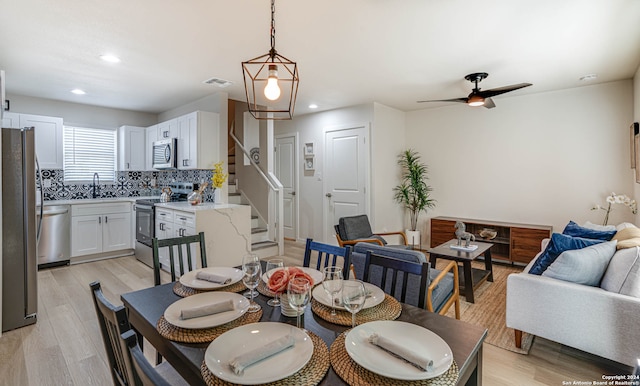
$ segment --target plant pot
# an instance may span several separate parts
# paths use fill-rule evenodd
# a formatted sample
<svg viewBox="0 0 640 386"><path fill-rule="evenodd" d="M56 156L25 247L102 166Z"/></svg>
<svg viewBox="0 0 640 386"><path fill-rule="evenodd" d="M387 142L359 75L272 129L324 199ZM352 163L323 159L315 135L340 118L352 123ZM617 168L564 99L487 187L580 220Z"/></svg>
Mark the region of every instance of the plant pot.
<svg viewBox="0 0 640 386"><path fill-rule="evenodd" d="M420 231L405 230L405 234L407 238L407 241L408 245L419 246L421 243L420 235Z"/></svg>
<svg viewBox="0 0 640 386"><path fill-rule="evenodd" d="M215 188L214 187L213 196L213 202L217 204L220 204L221 202L221 189Z"/></svg>
<svg viewBox="0 0 640 386"><path fill-rule="evenodd" d="M284 293L280 295L281 306L280 304L281 314L288 317L296 317L297 315L297 310L291 306L288 300L288 297L286 293Z"/></svg>

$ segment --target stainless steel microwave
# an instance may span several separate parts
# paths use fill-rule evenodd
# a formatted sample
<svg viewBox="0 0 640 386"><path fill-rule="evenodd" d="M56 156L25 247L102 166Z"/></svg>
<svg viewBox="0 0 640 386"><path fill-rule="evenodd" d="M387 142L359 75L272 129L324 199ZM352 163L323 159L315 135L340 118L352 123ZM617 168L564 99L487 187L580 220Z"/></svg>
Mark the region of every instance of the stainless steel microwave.
<svg viewBox="0 0 640 386"><path fill-rule="evenodd" d="M177 169L177 138L169 138L159 141L153 142L152 155L152 167L155 169Z"/></svg>

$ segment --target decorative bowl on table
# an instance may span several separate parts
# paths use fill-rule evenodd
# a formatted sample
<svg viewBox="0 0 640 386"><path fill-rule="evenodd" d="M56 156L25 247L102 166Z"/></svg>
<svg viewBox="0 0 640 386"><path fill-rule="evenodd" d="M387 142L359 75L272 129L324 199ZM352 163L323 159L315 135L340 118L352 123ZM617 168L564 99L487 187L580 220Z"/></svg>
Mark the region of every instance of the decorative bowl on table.
<svg viewBox="0 0 640 386"><path fill-rule="evenodd" d="M483 239L490 240L494 239L497 235L497 231L495 229L485 228L483 230L479 232L479 234Z"/></svg>

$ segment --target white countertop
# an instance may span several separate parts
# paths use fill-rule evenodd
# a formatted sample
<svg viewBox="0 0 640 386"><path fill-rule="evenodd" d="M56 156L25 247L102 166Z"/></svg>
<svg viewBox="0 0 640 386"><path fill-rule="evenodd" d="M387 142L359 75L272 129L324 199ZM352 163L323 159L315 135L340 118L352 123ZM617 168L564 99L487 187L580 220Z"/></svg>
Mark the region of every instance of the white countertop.
<svg viewBox="0 0 640 386"><path fill-rule="evenodd" d="M207 202L197 205L192 205L187 202L168 202L166 203L157 203L156 206L157 207L178 210L189 212L194 212L208 210L230 209L243 206L245 205L231 204L223 204L207 203Z"/></svg>
<svg viewBox="0 0 640 386"><path fill-rule="evenodd" d="M63 205L72 205L91 204L95 204L117 202L134 202L139 199L160 198L157 196L146 196L142 197L120 197L108 198L86 199L80 199L58 200L44 200L44 206Z"/></svg>

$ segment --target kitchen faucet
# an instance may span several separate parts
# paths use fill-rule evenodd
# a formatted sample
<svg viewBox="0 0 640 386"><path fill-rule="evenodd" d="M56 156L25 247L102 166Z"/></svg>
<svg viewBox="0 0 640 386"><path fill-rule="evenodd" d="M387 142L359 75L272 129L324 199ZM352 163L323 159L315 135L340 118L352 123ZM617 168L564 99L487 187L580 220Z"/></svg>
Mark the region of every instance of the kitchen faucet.
<svg viewBox="0 0 640 386"><path fill-rule="evenodd" d="M99 175L96 171L93 176L93 188L92 197L96 199L99 194ZM97 180L97 185L96 182L96 178Z"/></svg>

